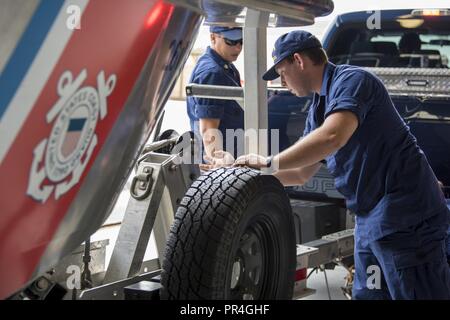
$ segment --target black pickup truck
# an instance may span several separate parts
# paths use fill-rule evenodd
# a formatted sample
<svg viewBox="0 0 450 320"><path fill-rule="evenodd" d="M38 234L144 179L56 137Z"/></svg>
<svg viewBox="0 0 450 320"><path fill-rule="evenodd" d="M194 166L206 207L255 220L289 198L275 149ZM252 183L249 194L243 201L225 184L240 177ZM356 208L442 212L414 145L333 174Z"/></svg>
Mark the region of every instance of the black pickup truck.
<svg viewBox="0 0 450 320"><path fill-rule="evenodd" d="M331 62L338 64L349 64L364 67L377 75L385 84L398 111L410 128L427 157L429 162L437 177L442 183L446 198L450 198L450 10L429 10L411 9L409 10L383 10L379 12L357 12L338 15L324 35L323 44ZM288 92L274 90L269 99L269 127L280 130L280 150L284 149L295 143L303 131L307 114L313 97L298 98ZM343 204L343 197L334 187L333 178L324 165L316 176L305 185L287 188L290 198L319 202ZM331 211L324 219L316 220L316 238L321 236L320 230L331 232L342 230L350 225L342 218L333 222ZM302 243L312 240L311 236L305 238L306 227L298 242ZM301 202L298 216L303 220L305 208ZM303 221L300 225L308 225L307 221ZM297 207L293 201L294 213Z"/></svg>

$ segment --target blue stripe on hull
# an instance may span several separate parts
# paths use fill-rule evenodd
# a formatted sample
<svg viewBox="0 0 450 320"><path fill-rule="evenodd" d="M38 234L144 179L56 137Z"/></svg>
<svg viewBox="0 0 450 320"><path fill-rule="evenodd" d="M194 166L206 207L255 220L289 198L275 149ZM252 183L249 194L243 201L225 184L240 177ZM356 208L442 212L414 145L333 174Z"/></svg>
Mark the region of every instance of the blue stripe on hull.
<svg viewBox="0 0 450 320"><path fill-rule="evenodd" d="M47 35L64 3L64 0L42 0L36 10L27 27L5 67L0 77L0 121L7 108L31 65Z"/></svg>

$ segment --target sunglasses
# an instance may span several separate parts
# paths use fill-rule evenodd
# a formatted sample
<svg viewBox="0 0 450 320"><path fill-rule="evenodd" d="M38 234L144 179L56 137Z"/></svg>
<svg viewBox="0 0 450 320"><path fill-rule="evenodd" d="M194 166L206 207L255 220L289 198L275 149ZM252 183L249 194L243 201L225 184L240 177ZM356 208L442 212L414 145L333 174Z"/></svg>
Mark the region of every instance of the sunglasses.
<svg viewBox="0 0 450 320"><path fill-rule="evenodd" d="M242 46L243 42L243 39L235 40L228 39L224 37L221 38L223 38L225 43L229 46L235 46L239 44Z"/></svg>

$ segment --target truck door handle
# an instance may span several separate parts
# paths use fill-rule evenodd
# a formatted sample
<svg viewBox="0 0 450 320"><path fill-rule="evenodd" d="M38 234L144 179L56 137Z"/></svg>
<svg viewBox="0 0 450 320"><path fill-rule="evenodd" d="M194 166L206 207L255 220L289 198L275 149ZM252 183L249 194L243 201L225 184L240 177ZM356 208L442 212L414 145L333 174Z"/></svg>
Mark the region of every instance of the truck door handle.
<svg viewBox="0 0 450 320"><path fill-rule="evenodd" d="M427 86L429 85L429 81L427 80L407 80L406 82L408 86Z"/></svg>

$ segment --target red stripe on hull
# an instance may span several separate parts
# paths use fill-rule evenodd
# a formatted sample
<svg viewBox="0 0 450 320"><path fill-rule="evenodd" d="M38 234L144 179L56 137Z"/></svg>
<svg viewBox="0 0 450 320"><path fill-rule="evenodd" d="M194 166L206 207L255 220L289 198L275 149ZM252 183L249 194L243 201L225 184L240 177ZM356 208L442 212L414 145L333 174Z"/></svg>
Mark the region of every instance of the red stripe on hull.
<svg viewBox="0 0 450 320"><path fill-rule="evenodd" d="M119 0L96 0L90 2L84 12L81 22L81 29L74 32L57 64L17 137L0 167L1 180L0 185L1 204L0 225L0 298L4 298L22 287L31 277L48 243L52 238L74 199L83 181L122 109L138 77L149 54L154 47L157 39L167 26L173 9L172 5L164 4L158 1L136 0L127 1ZM55 121L46 123L46 114L58 100L57 89L58 82L63 72L70 71L76 77L84 68L87 72L87 78L80 87L91 86L97 89L97 75L104 70L106 78L115 73L117 77L116 86L107 100L107 116L98 122L95 129L98 141L91 158L78 183L57 201L53 192L45 203L40 203L26 195L30 170L33 160L33 150L42 140L49 137ZM47 178L43 184L51 183Z"/></svg>

